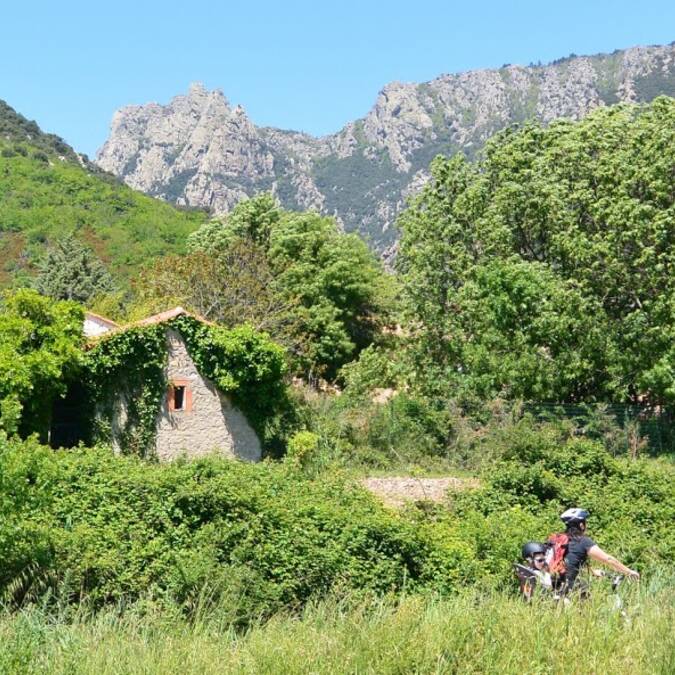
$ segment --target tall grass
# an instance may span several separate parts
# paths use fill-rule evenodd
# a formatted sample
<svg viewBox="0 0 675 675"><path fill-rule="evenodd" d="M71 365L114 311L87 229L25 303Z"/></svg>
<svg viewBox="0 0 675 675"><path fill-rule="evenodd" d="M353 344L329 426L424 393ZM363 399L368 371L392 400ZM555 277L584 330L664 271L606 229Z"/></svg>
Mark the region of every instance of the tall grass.
<svg viewBox="0 0 675 675"><path fill-rule="evenodd" d="M217 610L205 613L190 623L171 610L136 606L123 612L110 610L90 616L84 610L56 615L38 607L0 616L0 672L7 673L119 674L132 673L496 673L554 673L669 674L675 672L675 589L670 581L645 587L625 588L627 617L614 610L611 596L596 592L592 601L564 608L543 602L526 605L514 597L498 594L482 595L474 591L445 599L416 596L364 603L332 600L309 604L300 616L280 615L238 634Z"/></svg>

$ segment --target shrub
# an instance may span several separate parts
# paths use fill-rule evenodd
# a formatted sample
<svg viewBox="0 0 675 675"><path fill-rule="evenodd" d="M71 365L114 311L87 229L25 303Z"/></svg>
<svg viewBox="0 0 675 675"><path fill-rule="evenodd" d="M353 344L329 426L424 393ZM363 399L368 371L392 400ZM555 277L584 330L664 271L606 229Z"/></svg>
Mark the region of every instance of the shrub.
<svg viewBox="0 0 675 675"><path fill-rule="evenodd" d="M551 443L560 430L542 426L537 447L537 426L521 425L527 442L484 470L481 488L453 495L447 506L412 506L402 513L391 512L338 471L306 474L285 463L244 464L213 457L191 462L152 464L133 457L114 456L105 448L53 453L31 441L23 443L0 435L0 588L6 599L22 602L52 588L63 601L77 601L86 596L95 606L147 598L174 604L191 613L210 603L230 607L232 621L242 624L284 608L296 609L311 598L335 593L379 594L432 591L446 593L466 585L515 588L511 566L525 540L542 539L562 526L557 516L568 506L581 505L591 510L590 534L603 546L643 572L666 565L675 555L675 544L670 533L675 515L674 467L652 460L632 461L604 456L598 442L574 438ZM291 458L310 457L322 441L306 430L291 440Z"/></svg>
<svg viewBox="0 0 675 675"><path fill-rule="evenodd" d="M452 423L446 410L435 406L428 400L403 394L397 394L384 405L375 406L367 428L367 442L372 447L386 455L403 457L414 460L424 457L444 455L448 446L448 437L452 432Z"/></svg>
<svg viewBox="0 0 675 675"><path fill-rule="evenodd" d="M72 302L57 302L41 296L33 290L22 289L14 292L6 292L0 299L0 370L3 375L0 381L0 427L11 433L18 430L25 436L36 431L46 439L54 399L65 392L65 379L77 371L79 366L83 316L81 307Z"/></svg>
<svg viewBox="0 0 675 675"><path fill-rule="evenodd" d="M13 517L2 521L3 589L7 592L23 572L21 599L42 579L54 585L65 599L77 600L84 594L96 605L149 596L177 601L187 608L196 607L204 594L213 599L237 595L243 616L266 615L283 607L295 607L312 597L332 590L351 589L381 593L422 586L433 576L425 559L433 543L412 524L385 510L370 495L336 475L311 480L282 465L264 464L252 465L213 458L189 463L151 464L133 457L114 456L106 449L84 449L53 454L34 444L5 444L0 455L0 475L12 477L12 484L21 485L27 474L32 482L12 501L3 503L3 509Z"/></svg>
<svg viewBox="0 0 675 675"><path fill-rule="evenodd" d="M0 589L20 597L26 591L25 574L47 566L50 556L50 533L45 524L32 516L46 508L51 500L53 483L56 467L56 458L50 450L37 444L34 440L23 442L9 439L5 433L0 430L0 561Z"/></svg>
<svg viewBox="0 0 675 675"><path fill-rule="evenodd" d="M300 431L293 435L289 440L287 448L287 457L293 464L304 467L315 458L319 447L319 436L313 432L307 431Z"/></svg>

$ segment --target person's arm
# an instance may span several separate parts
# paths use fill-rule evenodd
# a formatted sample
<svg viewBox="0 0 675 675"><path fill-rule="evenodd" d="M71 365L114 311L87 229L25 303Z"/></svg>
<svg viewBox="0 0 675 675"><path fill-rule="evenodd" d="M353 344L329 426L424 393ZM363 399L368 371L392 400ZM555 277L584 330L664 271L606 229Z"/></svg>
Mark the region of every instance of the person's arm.
<svg viewBox="0 0 675 675"><path fill-rule="evenodd" d="M588 554L592 559L607 565L620 573L635 579L639 579L640 576L638 572L627 567L615 558L605 552L598 546L595 545L589 549Z"/></svg>

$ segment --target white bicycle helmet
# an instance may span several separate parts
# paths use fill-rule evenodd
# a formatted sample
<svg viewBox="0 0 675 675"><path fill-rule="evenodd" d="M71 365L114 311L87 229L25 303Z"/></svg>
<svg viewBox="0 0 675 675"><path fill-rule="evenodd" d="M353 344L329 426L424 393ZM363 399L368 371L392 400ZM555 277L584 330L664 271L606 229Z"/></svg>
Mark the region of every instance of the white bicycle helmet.
<svg viewBox="0 0 675 675"><path fill-rule="evenodd" d="M565 511L560 517L563 522L567 525L574 525L586 521L591 514L586 510L581 508L570 508Z"/></svg>

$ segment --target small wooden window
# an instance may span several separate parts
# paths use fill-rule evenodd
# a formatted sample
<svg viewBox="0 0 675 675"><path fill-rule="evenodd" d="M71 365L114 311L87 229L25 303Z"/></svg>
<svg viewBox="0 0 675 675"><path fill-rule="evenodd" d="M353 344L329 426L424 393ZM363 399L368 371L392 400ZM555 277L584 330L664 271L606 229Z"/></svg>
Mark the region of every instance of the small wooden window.
<svg viewBox="0 0 675 675"><path fill-rule="evenodd" d="M168 401L168 410L175 412L189 412L192 408L192 394L188 381L173 381L169 387L167 395Z"/></svg>
<svg viewBox="0 0 675 675"><path fill-rule="evenodd" d="M183 385L178 385L173 387L173 409L177 411L180 410L184 410L185 405L186 393L186 387Z"/></svg>

